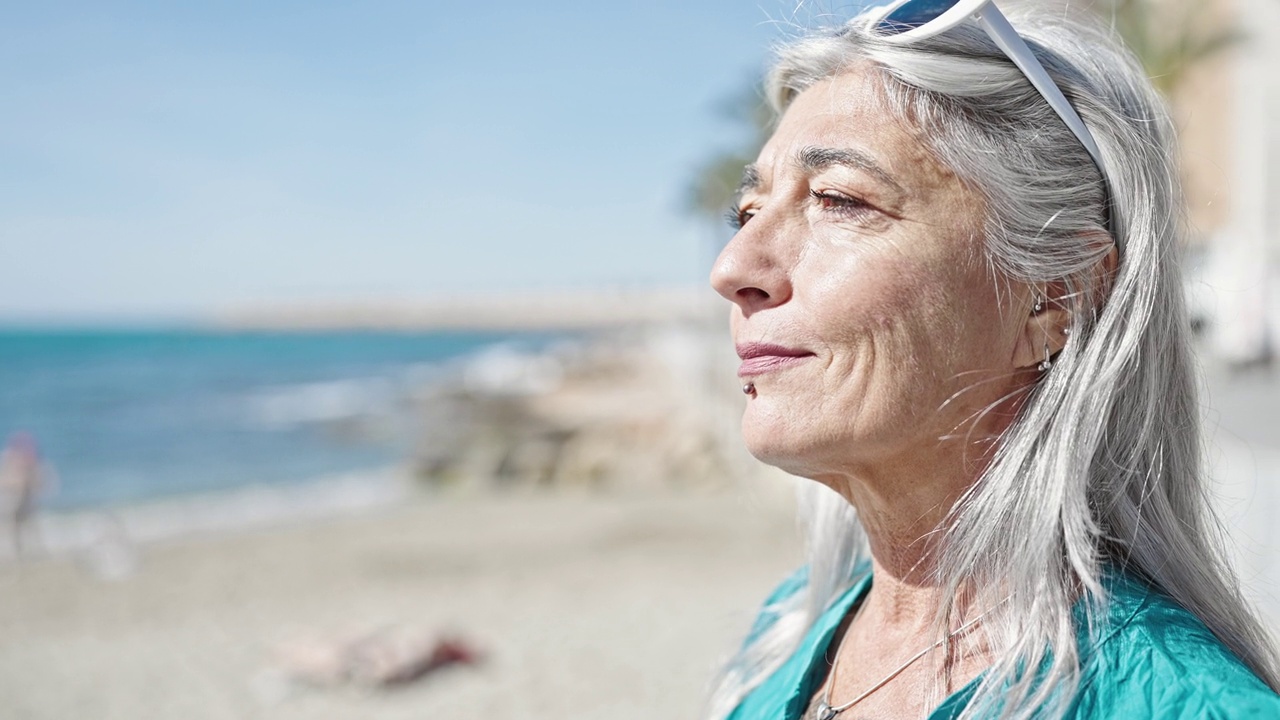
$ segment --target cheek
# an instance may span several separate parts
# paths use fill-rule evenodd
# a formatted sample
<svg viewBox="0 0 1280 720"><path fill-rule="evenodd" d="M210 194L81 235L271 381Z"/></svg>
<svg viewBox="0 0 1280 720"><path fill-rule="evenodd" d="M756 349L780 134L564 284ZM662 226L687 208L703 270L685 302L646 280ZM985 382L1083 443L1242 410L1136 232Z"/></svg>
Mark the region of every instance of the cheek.
<svg viewBox="0 0 1280 720"><path fill-rule="evenodd" d="M821 238L804 257L803 264L797 273L797 294L804 300L824 333L833 339L862 336L868 329L893 326L910 303L917 287L916 270L895 256L892 248L882 241L843 241Z"/></svg>
<svg viewBox="0 0 1280 720"><path fill-rule="evenodd" d="M830 253L816 247L807 253L795 276L795 307L816 346L822 348L820 361L804 372L781 378L750 402L742 423L747 448L759 459L798 475L811 475L849 459L883 457L948 433L968 409L970 394L964 386L975 384L975 370L987 369L998 342L993 330L990 282L981 272L963 272L954 259L910 258L889 248L866 245L857 248L833 247Z"/></svg>
<svg viewBox="0 0 1280 720"><path fill-rule="evenodd" d="M830 348L833 364L854 364L861 373L886 369L883 364L898 366L918 364L934 337L930 327L938 318L937 308L942 304L938 286L921 267L899 261L891 262L872 256L863 256L825 264L822 278L814 283L813 304L815 317L821 322L822 333Z"/></svg>
<svg viewBox="0 0 1280 720"><path fill-rule="evenodd" d="M760 412L747 420L744 430L772 428L806 444L833 446L860 444L864 449L914 433L922 418L939 404L937 368L950 340L938 331L951 332L939 307L945 305L937 282L929 278L925 268L882 253L842 253L816 258L808 281L798 285L797 299L811 319L813 331L822 344L822 365L809 377L797 378L790 397L759 406Z"/></svg>
<svg viewBox="0 0 1280 720"><path fill-rule="evenodd" d="M975 371L993 370L991 360L1000 344L989 319L990 309L979 300L979 279L940 263L905 261L868 262L858 267L840 267L846 281L827 279L819 285L824 301L816 313L824 318L825 335L830 341L831 367L826 390L833 406L848 409L846 430L859 435L908 432L935 425L931 420L953 395L975 380Z"/></svg>
<svg viewBox="0 0 1280 720"><path fill-rule="evenodd" d="M984 270L978 269L965 273L955 272L946 277L946 284L940 286L931 324L939 335L947 338L948 354L960 370L1006 371L1011 369L1007 362L1011 359L1013 332L1021 323L1002 309L1001 296L1013 292L1007 288L1002 291L997 289L996 281Z"/></svg>

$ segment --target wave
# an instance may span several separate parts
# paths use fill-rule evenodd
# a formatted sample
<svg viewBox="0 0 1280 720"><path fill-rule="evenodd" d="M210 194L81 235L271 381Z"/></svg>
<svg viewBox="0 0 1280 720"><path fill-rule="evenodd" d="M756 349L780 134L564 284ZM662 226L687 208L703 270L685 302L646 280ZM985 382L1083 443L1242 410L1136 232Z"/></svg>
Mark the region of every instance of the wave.
<svg viewBox="0 0 1280 720"><path fill-rule="evenodd" d="M252 424L261 429L281 430L304 425L330 423L356 418L389 414L394 412L404 394L404 388L393 378L380 376L269 387L248 398L246 402Z"/></svg>
<svg viewBox="0 0 1280 720"><path fill-rule="evenodd" d="M553 354L542 352L530 352L522 351L511 345L494 345L475 355L466 364L463 373L463 385L469 391L481 393L525 395L547 392L559 386L563 379L564 369L562 362Z"/></svg>

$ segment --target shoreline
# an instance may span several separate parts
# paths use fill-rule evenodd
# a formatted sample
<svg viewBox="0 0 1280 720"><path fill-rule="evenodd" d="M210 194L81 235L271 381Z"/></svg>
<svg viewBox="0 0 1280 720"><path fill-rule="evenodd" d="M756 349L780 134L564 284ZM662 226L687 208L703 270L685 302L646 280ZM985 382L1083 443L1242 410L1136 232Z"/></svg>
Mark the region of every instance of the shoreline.
<svg viewBox="0 0 1280 720"><path fill-rule="evenodd" d="M533 292L420 299L293 302L268 302L224 309L206 318L205 325L214 329L293 331L325 330L482 331L522 332L532 331L602 330L651 325L721 322L724 314L723 302L708 286L590 291Z"/></svg>
<svg viewBox="0 0 1280 720"><path fill-rule="evenodd" d="M16 556L11 544L0 545L0 563L72 556L103 551L120 552L139 546L202 535L237 535L256 530L282 527L322 519L362 514L392 507L405 502L422 489L416 488L401 466L395 465L286 483L237 485L214 491L197 492L131 502L36 512L28 530L33 550Z"/></svg>

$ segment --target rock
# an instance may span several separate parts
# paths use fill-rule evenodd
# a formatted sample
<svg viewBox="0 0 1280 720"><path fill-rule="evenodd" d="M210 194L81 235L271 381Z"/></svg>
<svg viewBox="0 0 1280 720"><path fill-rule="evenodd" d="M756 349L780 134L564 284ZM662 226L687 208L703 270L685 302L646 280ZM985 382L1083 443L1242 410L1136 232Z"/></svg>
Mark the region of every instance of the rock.
<svg viewBox="0 0 1280 720"><path fill-rule="evenodd" d="M584 488L694 486L724 484L742 466L740 441L735 428L742 399L727 400L725 395L737 388L732 366L722 358L728 343L721 333L699 331L697 327L669 327L595 337L576 347L561 348L544 355L522 356L510 350L482 357L462 371L462 378L424 395L420 411L425 429L414 455L415 474L425 481L499 487L575 487ZM726 413L731 414L734 433L725 433Z"/></svg>

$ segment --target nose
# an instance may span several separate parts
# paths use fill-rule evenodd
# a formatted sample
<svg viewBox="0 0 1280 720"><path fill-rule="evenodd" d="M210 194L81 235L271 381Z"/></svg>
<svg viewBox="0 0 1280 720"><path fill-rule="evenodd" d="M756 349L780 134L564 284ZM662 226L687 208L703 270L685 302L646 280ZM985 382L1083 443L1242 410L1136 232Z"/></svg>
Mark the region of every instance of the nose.
<svg viewBox="0 0 1280 720"><path fill-rule="evenodd" d="M783 304L790 299L792 289L789 271L776 251L776 243L770 240L765 218L757 217L748 222L730 241L722 251L713 266L710 281L715 291L738 306L745 317L765 309Z"/></svg>

